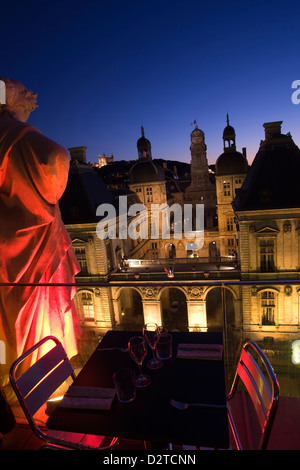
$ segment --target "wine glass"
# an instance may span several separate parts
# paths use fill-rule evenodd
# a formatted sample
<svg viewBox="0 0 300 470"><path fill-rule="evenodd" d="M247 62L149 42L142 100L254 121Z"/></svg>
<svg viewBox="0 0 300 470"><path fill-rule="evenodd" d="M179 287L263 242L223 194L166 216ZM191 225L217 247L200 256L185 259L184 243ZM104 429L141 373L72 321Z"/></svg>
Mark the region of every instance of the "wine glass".
<svg viewBox="0 0 300 470"><path fill-rule="evenodd" d="M159 326L158 329L158 337L166 336L168 333L168 332L167 328L163 327L164 326Z"/></svg>
<svg viewBox="0 0 300 470"><path fill-rule="evenodd" d="M143 330L143 334L146 341L149 346L152 350L153 358L148 361L147 366L151 369L156 369L162 367L162 363L156 356L156 345L158 341L159 337L159 332L158 327L156 323L148 323L144 326Z"/></svg>
<svg viewBox="0 0 300 470"><path fill-rule="evenodd" d="M129 353L131 357L137 364L139 368L139 375L135 378L135 383L137 387L144 387L150 384L151 380L149 376L143 374L142 369L142 364L145 357L146 357L147 351L146 345L143 336L135 336L130 339L128 345Z"/></svg>

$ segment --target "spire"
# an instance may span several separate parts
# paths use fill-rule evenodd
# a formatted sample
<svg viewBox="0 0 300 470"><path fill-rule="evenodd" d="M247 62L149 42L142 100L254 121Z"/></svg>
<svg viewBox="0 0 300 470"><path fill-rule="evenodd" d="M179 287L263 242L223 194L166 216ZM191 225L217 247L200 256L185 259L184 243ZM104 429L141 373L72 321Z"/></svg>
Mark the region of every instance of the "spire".
<svg viewBox="0 0 300 470"><path fill-rule="evenodd" d="M228 152L229 151L235 151L236 149L235 135L235 131L233 127L229 125L229 116L227 112L226 118L227 122L227 126L225 128L223 132L224 151Z"/></svg>
<svg viewBox="0 0 300 470"><path fill-rule="evenodd" d="M146 160L144 159L150 160L152 159L151 148L151 144L149 140L145 137L144 127L142 125L141 127L141 136L138 140L137 142L138 156L139 160Z"/></svg>

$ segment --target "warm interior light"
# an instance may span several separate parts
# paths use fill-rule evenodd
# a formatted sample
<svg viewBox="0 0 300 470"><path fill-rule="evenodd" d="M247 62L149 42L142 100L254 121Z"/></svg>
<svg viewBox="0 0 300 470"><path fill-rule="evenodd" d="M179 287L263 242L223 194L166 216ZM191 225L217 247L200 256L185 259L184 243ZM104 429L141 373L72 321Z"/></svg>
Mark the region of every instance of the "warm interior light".
<svg viewBox="0 0 300 470"><path fill-rule="evenodd" d="M292 344L292 360L293 364L300 364L300 340L294 340Z"/></svg>

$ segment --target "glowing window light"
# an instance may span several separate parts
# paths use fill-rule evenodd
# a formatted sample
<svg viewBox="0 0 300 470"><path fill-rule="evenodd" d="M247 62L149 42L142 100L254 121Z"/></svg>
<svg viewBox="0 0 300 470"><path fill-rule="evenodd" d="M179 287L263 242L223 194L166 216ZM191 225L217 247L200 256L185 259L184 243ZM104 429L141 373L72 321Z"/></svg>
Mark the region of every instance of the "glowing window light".
<svg viewBox="0 0 300 470"><path fill-rule="evenodd" d="M293 364L300 364L300 340L294 340L292 344L292 360Z"/></svg>

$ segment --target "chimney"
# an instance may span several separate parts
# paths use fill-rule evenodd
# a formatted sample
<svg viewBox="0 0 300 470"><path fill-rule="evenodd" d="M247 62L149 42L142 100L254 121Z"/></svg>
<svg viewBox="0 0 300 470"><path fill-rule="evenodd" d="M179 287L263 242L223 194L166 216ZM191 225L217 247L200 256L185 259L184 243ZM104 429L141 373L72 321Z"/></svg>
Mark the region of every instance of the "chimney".
<svg viewBox="0 0 300 470"><path fill-rule="evenodd" d="M242 149L242 153L247 160L247 152L245 147L243 148Z"/></svg>
<svg viewBox="0 0 300 470"><path fill-rule="evenodd" d="M276 122L272 122L263 124L263 126L265 130L265 140L268 140L272 138L276 138L277 136L281 134L281 125L283 121L278 121Z"/></svg>
<svg viewBox="0 0 300 470"><path fill-rule="evenodd" d="M80 147L76 147L70 148L68 149L70 153L71 157L71 161L78 160L76 161L86 163L86 151L87 147L82 146Z"/></svg>

